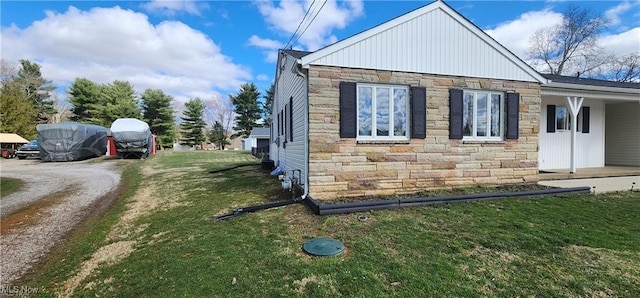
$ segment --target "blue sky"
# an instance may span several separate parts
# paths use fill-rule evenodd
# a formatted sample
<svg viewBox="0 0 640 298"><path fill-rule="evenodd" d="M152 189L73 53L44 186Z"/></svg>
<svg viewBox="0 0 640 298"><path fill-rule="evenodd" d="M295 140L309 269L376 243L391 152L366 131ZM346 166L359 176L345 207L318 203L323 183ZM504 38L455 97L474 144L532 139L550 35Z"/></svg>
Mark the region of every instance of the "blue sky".
<svg viewBox="0 0 640 298"><path fill-rule="evenodd" d="M41 64L44 77L53 81L59 88L58 97L66 97L65 90L75 78L84 77L102 84L122 79L131 82L140 93L147 88L161 89L181 102L194 97L213 101L226 100L229 94L236 94L241 83L254 82L263 94L274 78L276 50L285 46L300 23L308 7L312 8L309 15L321 10L303 35L295 38L294 49L312 51L350 36L425 5L432 1L342 1L328 0L320 10L324 0L293 1L22 1L3 0L0 4L2 29L0 38L2 59L15 64L20 59L28 59ZM629 1L445 1L452 7L524 60L529 36L538 29L555 24L560 20L560 13L571 3L603 13L611 24L599 42L606 49L622 54L640 51L640 0Z"/></svg>

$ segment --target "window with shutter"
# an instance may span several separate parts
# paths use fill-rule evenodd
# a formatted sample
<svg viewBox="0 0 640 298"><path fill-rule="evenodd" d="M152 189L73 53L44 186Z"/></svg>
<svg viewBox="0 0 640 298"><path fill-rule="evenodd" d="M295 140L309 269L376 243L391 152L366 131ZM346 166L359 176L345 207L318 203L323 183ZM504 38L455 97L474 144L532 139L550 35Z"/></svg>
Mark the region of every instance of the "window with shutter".
<svg viewBox="0 0 640 298"><path fill-rule="evenodd" d="M508 93L506 96L504 92L484 90L473 90L451 89L449 92L450 124L449 135L450 139L476 140L479 141L498 141L506 139L518 139L519 106L519 93Z"/></svg>

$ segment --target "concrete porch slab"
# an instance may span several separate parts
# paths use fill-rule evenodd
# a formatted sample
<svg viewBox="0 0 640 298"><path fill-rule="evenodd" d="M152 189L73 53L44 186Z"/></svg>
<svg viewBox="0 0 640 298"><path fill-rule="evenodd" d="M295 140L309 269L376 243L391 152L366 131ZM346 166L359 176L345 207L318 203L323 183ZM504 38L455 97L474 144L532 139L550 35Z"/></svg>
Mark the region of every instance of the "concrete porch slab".
<svg viewBox="0 0 640 298"><path fill-rule="evenodd" d="M606 167L590 168L580 168L573 174L569 173L569 169L563 169L541 170L539 172L539 178L541 181L574 179L595 178L615 177L634 176L640 176L640 167L618 166L604 166Z"/></svg>
<svg viewBox="0 0 640 298"><path fill-rule="evenodd" d="M624 176L622 177L590 178L580 179L553 180L541 181L537 184L553 187L565 188L586 186L591 187L593 193L597 193L623 191L631 191L629 190L639 191L638 195L640 198L640 176Z"/></svg>

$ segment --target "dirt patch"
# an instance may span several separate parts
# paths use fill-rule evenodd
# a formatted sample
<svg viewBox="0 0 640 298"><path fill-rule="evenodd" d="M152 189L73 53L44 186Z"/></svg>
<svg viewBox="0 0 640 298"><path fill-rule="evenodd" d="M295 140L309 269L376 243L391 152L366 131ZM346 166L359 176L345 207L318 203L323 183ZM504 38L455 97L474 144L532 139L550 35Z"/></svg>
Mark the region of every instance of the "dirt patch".
<svg viewBox="0 0 640 298"><path fill-rule="evenodd" d="M64 198L69 196L74 191L70 186L64 190L57 192L39 201L1 219L0 220L0 236L6 235L19 228L32 225L41 222L45 214L49 214L48 209L63 202Z"/></svg>
<svg viewBox="0 0 640 298"><path fill-rule="evenodd" d="M60 293L59 297L71 297L74 291L81 282L89 276L101 265L112 265L117 263L131 254L134 250L135 241L122 241L118 242L112 243L99 249L92 256L90 260L84 262L78 273L72 278L64 283L62 293Z"/></svg>

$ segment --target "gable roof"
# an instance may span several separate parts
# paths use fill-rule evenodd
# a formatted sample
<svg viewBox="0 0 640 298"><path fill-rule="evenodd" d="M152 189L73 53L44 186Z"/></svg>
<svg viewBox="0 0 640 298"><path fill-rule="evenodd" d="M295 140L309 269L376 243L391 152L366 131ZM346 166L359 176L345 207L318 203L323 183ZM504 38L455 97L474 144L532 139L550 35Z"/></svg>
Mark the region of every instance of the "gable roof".
<svg viewBox="0 0 640 298"><path fill-rule="evenodd" d="M535 70L475 25L442 1L437 1L386 22L299 58L302 67L318 65L424 73L537 82L543 83L547 81Z"/></svg>
<svg viewBox="0 0 640 298"><path fill-rule="evenodd" d="M267 127L253 127L249 137L255 137L253 138L262 137L269 137L270 135L270 129Z"/></svg>

